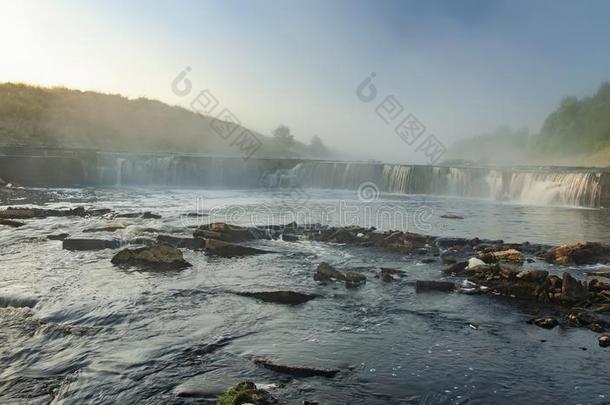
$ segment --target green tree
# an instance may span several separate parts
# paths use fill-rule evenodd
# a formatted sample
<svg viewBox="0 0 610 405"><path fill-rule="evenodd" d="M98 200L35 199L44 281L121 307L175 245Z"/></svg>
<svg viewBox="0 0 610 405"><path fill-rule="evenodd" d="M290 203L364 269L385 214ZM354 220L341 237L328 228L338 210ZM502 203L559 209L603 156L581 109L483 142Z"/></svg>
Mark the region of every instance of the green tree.
<svg viewBox="0 0 610 405"><path fill-rule="evenodd" d="M278 153L285 155L290 154L292 148L295 143L295 139L291 132L289 127L283 124L278 126L275 130L273 130L272 136L273 142Z"/></svg>

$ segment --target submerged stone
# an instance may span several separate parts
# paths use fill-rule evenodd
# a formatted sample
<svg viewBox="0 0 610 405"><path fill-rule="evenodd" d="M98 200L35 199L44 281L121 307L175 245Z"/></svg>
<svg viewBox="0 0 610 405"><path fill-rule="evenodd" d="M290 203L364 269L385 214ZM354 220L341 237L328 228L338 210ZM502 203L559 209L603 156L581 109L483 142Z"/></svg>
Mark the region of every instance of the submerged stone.
<svg viewBox="0 0 610 405"><path fill-rule="evenodd" d="M26 225L24 222L6 219L0 219L0 225L3 225L11 227L20 227Z"/></svg>
<svg viewBox="0 0 610 405"><path fill-rule="evenodd" d="M375 277L381 278L382 281L387 282L392 282L400 280L404 275L405 277L406 272L401 270L390 268L381 268L380 274Z"/></svg>
<svg viewBox="0 0 610 405"><path fill-rule="evenodd" d="M539 327L546 329L552 329L558 325L559 323L557 319L553 317L544 317L540 318L535 318L529 322Z"/></svg>
<svg viewBox="0 0 610 405"><path fill-rule="evenodd" d="M204 249L206 241L200 238L194 238L176 237L168 235L157 235L157 243L166 244L178 248L182 248L195 250Z"/></svg>
<svg viewBox="0 0 610 405"><path fill-rule="evenodd" d="M333 377L340 371L338 369L316 368L288 365L283 365L274 363L267 359L255 359L254 363L259 366L275 371L279 373L288 374L297 377L310 377L314 376Z"/></svg>
<svg viewBox="0 0 610 405"><path fill-rule="evenodd" d="M47 235L47 239L50 240L58 240L62 241L69 237L70 235L67 233L62 233L58 234L55 234Z"/></svg>
<svg viewBox="0 0 610 405"><path fill-rule="evenodd" d="M117 240L88 239L79 239L75 238L73 239L64 239L62 245L63 249L77 251L95 250L112 249L118 248L120 246L120 242Z"/></svg>
<svg viewBox="0 0 610 405"><path fill-rule="evenodd" d="M288 305L298 305L309 301L317 297L315 294L308 294L292 291L264 291L262 292L238 292L237 295L256 298L266 302Z"/></svg>
<svg viewBox="0 0 610 405"><path fill-rule="evenodd" d="M416 280L416 292L431 291L438 291L449 292L454 291L456 287L454 282L444 281L428 280L430 281L422 280Z"/></svg>

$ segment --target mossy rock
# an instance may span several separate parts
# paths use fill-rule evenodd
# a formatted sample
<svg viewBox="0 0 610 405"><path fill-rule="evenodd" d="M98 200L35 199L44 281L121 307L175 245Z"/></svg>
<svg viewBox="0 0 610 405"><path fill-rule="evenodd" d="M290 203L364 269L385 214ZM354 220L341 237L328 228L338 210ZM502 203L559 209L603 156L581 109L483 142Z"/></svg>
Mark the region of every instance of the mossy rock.
<svg viewBox="0 0 610 405"><path fill-rule="evenodd" d="M219 396L218 401L218 405L235 405L248 404L250 403L256 405L270 405L274 403L273 397L265 390L258 389L254 383L247 381L245 381L227 389L224 393Z"/></svg>

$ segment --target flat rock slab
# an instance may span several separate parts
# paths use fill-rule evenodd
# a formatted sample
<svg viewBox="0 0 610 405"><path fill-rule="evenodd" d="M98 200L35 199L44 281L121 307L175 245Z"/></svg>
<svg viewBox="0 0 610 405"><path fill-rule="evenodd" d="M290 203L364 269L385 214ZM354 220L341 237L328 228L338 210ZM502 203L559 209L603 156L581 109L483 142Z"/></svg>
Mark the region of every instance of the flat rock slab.
<svg viewBox="0 0 610 405"><path fill-rule="evenodd" d="M177 237L167 235L157 235L157 242L162 244L166 244L177 248L181 248L195 250L200 250L205 248L206 240L199 238Z"/></svg>
<svg viewBox="0 0 610 405"><path fill-rule="evenodd" d="M25 225L25 223L23 222L6 219L0 219L0 225L3 225L11 227L20 227Z"/></svg>
<svg viewBox="0 0 610 405"><path fill-rule="evenodd" d="M318 368L314 368L299 366L276 364L267 359L255 359L254 363L259 366L279 373L291 375L297 377L304 377L321 376L331 378L338 374L340 370L336 369Z"/></svg>
<svg viewBox="0 0 610 405"><path fill-rule="evenodd" d="M245 246L222 241L215 239L206 239L205 249L208 254L221 257L236 257L256 255L271 253L275 253L273 252L263 250Z"/></svg>
<svg viewBox="0 0 610 405"><path fill-rule="evenodd" d="M309 301L317 297L316 295L290 291L266 291L262 292L236 292L237 295L256 298L265 302L269 302L287 305L298 305Z"/></svg>
<svg viewBox="0 0 610 405"><path fill-rule="evenodd" d="M54 217L77 216L83 217L88 216L100 216L110 212L112 210L106 209L87 210L81 207L65 210L45 209L35 208L9 207L4 210L0 210L0 218L9 219L26 219L37 218Z"/></svg>
<svg viewBox="0 0 610 405"><path fill-rule="evenodd" d="M62 241L66 239L70 236L68 233L62 233L58 234L55 234L47 235L47 239L50 240L58 240Z"/></svg>
<svg viewBox="0 0 610 405"><path fill-rule="evenodd" d="M255 235L254 229L245 227L223 223L213 223L200 226L194 233L194 237L211 238L227 242L235 243L258 239L258 235Z"/></svg>
<svg viewBox="0 0 610 405"><path fill-rule="evenodd" d="M110 249L114 249L120 247L120 242L118 241L107 240L97 239L78 239L64 239L62 245L63 249L77 251L97 250Z"/></svg>
<svg viewBox="0 0 610 405"><path fill-rule="evenodd" d="M438 291L449 292L454 291L456 287L454 282L444 281L433 281L417 280L415 286L417 292L430 291Z"/></svg>

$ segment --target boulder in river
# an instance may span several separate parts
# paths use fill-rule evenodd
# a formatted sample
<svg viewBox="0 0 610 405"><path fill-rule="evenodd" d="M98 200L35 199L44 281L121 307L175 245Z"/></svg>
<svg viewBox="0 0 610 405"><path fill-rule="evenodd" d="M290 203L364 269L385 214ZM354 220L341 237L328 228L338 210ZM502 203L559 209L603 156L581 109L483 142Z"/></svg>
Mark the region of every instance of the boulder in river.
<svg viewBox="0 0 610 405"><path fill-rule="evenodd" d="M593 279L589 281L588 286L588 290L591 292L597 292L597 293L605 291L610 291L610 284L608 283L602 282L597 279Z"/></svg>
<svg viewBox="0 0 610 405"><path fill-rule="evenodd" d="M64 239L62 245L63 249L77 251L97 250L110 249L114 249L120 247L120 241L116 240L90 239L85 239L71 238L69 239Z"/></svg>
<svg viewBox="0 0 610 405"><path fill-rule="evenodd" d="M253 382L247 381L243 381L236 385L227 389L225 392L218 397L218 405L240 405L244 404L259 405L271 405L276 403L276 401L269 392L258 388Z"/></svg>
<svg viewBox="0 0 610 405"><path fill-rule="evenodd" d="M288 374L297 377L310 377L314 376L333 377L340 371L338 369L320 368L316 368L300 366L284 365L274 363L267 359L255 359L254 363L259 366L284 374Z"/></svg>
<svg viewBox="0 0 610 405"><path fill-rule="evenodd" d="M399 281L402 277L406 275L406 272L401 270L390 268L382 267L379 274L375 277L381 278L382 281L386 282L390 282Z"/></svg>
<svg viewBox="0 0 610 405"><path fill-rule="evenodd" d="M55 234L47 235L47 239L50 240L58 240L62 241L69 237L70 235L67 233L58 233L60 234Z"/></svg>
<svg viewBox="0 0 610 405"><path fill-rule="evenodd" d="M25 223L24 222L6 219L0 219L0 225L3 225L16 228L16 227L20 227L25 225Z"/></svg>
<svg viewBox="0 0 610 405"><path fill-rule="evenodd" d="M326 262L323 262L318 265L315 275L314 273L314 280L319 281L326 281L343 280L344 278L342 273Z"/></svg>
<svg viewBox="0 0 610 405"><path fill-rule="evenodd" d="M182 253L179 249L168 245L158 244L157 245L135 249L124 249L117 253L110 261L116 265L136 265L140 266L179 269L192 266L191 264L184 260Z"/></svg>
<svg viewBox="0 0 610 405"><path fill-rule="evenodd" d="M610 335L601 335L598 339L598 343L600 347L606 347L610 346Z"/></svg>
<svg viewBox="0 0 610 405"><path fill-rule="evenodd" d="M318 265L315 275L314 273L314 280L319 281L343 281L346 287L351 288L359 287L366 282L366 276L360 273L351 271L343 272L337 270L332 266L325 262L323 262Z"/></svg>
<svg viewBox="0 0 610 405"><path fill-rule="evenodd" d="M585 241L561 246L553 248L545 252L544 258L547 262L560 265L574 265L591 264L601 262L606 262L610 254L610 246L601 243Z"/></svg>
<svg viewBox="0 0 610 405"><path fill-rule="evenodd" d="M206 241L200 238L176 237L168 235L157 235L157 243L166 244L178 248L182 248L196 250L204 249Z"/></svg>
<svg viewBox="0 0 610 405"><path fill-rule="evenodd" d="M546 329L552 329L558 325L559 323L557 319L553 317L543 317L539 318L533 319L529 322L539 327Z"/></svg>
<svg viewBox="0 0 610 405"><path fill-rule="evenodd" d="M144 219L161 219L162 217L161 215L152 213L153 212L147 211L143 213L141 217Z"/></svg>
<svg viewBox="0 0 610 405"><path fill-rule="evenodd" d="M256 255L271 253L273 252L227 242L215 239L206 239L205 248L206 253L214 256L225 257L236 257Z"/></svg>
<svg viewBox="0 0 610 405"><path fill-rule="evenodd" d="M207 239L210 238L222 241L235 243L253 240L258 238L254 229L251 228L223 223L212 223L210 224L203 225L194 231L194 237Z"/></svg>
<svg viewBox="0 0 610 405"><path fill-rule="evenodd" d="M78 216L82 217L89 216L101 216L111 211L108 209L103 209L87 210L83 207L78 207L66 210L47 209L35 208L13 207L9 207L4 210L0 210L0 218L7 219L27 219L36 218L55 217Z"/></svg>
<svg viewBox="0 0 610 405"><path fill-rule="evenodd" d="M524 255L519 251L515 249L506 249L508 250L497 251L483 254L480 257L484 262L489 263L506 263L520 265L524 263L525 259Z"/></svg>
<svg viewBox="0 0 610 405"><path fill-rule="evenodd" d="M454 282L433 280L417 280L415 285L417 292L430 291L438 291L449 292L454 291L456 287Z"/></svg>
<svg viewBox="0 0 610 405"><path fill-rule="evenodd" d="M447 213L439 216L441 217L439 218L450 219L464 219L464 217L456 214L451 213Z"/></svg>
<svg viewBox="0 0 610 405"><path fill-rule="evenodd" d="M442 272L449 275L460 275L465 273L468 266L468 262L456 262L445 266L442 270Z"/></svg>
<svg viewBox="0 0 610 405"><path fill-rule="evenodd" d="M346 288L355 288L359 287L366 282L366 276L360 273L351 271L346 271L348 272L343 272L343 276Z"/></svg>
<svg viewBox="0 0 610 405"><path fill-rule="evenodd" d="M470 271L475 271L479 269L486 269L490 266L482 260L478 258L473 257L468 260L466 269Z"/></svg>
<svg viewBox="0 0 610 405"><path fill-rule="evenodd" d="M539 282L543 282L548 279L547 278L549 273L545 270L531 270L527 271L523 271L516 274L516 277L520 279L526 281Z"/></svg>
<svg viewBox="0 0 610 405"><path fill-rule="evenodd" d="M317 297L316 295L292 291L280 290L278 291L247 292L238 292L237 295L256 298L265 302L269 302L287 305L298 305L309 301Z"/></svg>
<svg viewBox="0 0 610 405"><path fill-rule="evenodd" d="M100 232L114 232L118 230L126 229L126 225L122 223L118 222L116 223L107 224L101 227L91 228L84 229L83 232L87 233Z"/></svg>
<svg viewBox="0 0 610 405"><path fill-rule="evenodd" d="M568 273L564 271L562 282L561 297L562 301L567 302L576 302L582 300L586 298L588 294L587 287L582 282L577 280Z"/></svg>

